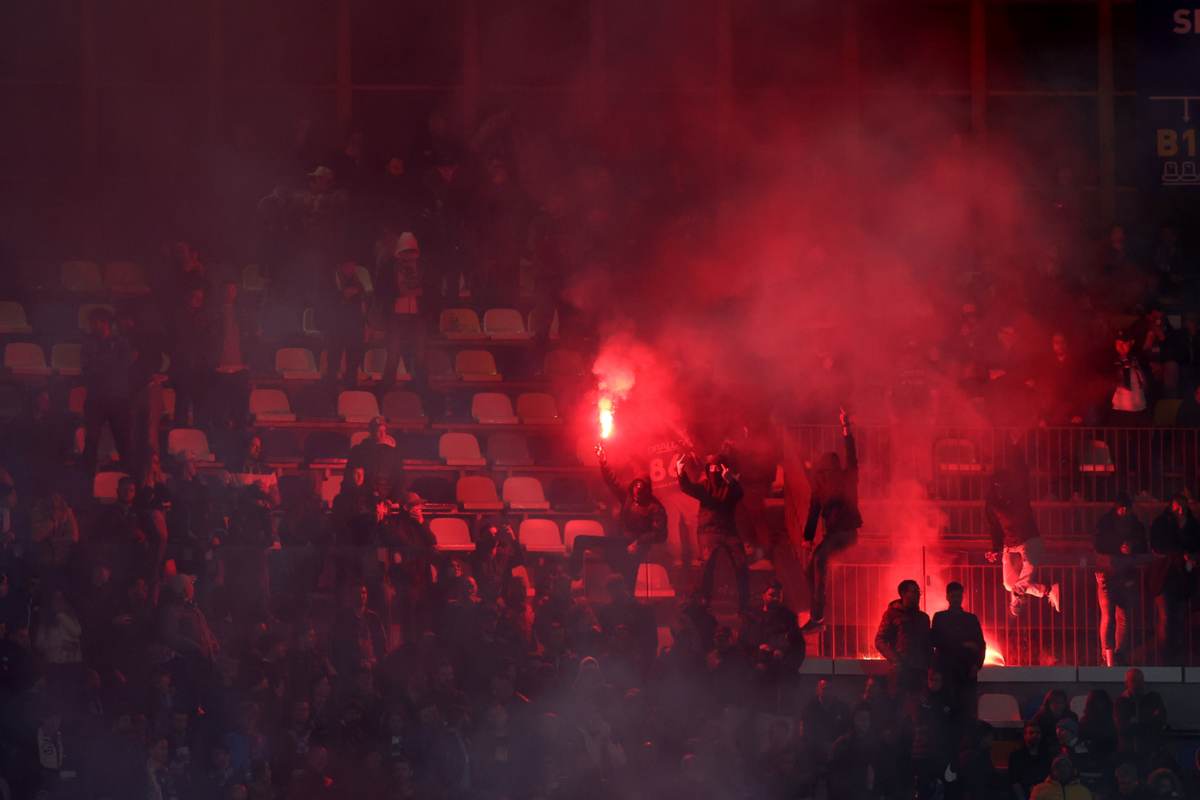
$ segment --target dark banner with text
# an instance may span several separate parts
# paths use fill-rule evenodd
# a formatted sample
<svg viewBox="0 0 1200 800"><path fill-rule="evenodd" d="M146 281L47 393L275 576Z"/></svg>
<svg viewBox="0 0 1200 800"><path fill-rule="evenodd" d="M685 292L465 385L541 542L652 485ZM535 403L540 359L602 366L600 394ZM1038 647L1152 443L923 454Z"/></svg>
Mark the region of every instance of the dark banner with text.
<svg viewBox="0 0 1200 800"><path fill-rule="evenodd" d="M1200 116L1200 2L1186 4L1177 0L1138 0L1138 148L1146 188L1165 189L1200 188L1200 143L1197 139Z"/></svg>

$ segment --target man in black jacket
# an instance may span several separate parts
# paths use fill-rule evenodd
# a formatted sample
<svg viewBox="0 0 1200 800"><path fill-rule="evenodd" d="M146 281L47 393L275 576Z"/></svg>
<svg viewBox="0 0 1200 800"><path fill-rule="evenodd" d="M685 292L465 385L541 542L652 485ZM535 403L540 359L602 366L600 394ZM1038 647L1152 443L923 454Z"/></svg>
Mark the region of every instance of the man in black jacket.
<svg viewBox="0 0 1200 800"><path fill-rule="evenodd" d="M805 550L813 546L819 519L824 521L824 536L818 544L808 552L806 576L810 590L810 616L804 627L805 632L823 630L827 592L828 563L834 556L855 544L862 518L858 508L858 462L855 442L851 432L849 416L843 411L840 417L847 462L843 467L836 452L825 453L820 459L815 470L807 461L805 465L811 490L809 511L804 530Z"/></svg>
<svg viewBox="0 0 1200 800"><path fill-rule="evenodd" d="M676 465L680 489L686 494L698 500L700 505L697 518L697 533L702 545L706 540L712 544L704 566L701 593L711 603L717 558L722 552L726 554L736 574L740 610L745 610L749 602L749 576L747 556L744 545L739 538L735 518L735 510L744 493L739 481L720 455L708 455L700 481L694 481L688 476L689 458L681 456Z"/></svg>
<svg viewBox="0 0 1200 800"><path fill-rule="evenodd" d="M1173 498L1170 504L1155 520L1151 528L1150 547L1154 554L1159 557L1153 571L1151 589L1155 597L1158 643L1169 663L1177 665L1182 654L1181 647L1186 639L1188 605L1196 591L1198 569L1197 565L1200 561L1200 525L1193 515L1186 495L1180 494Z"/></svg>
<svg viewBox="0 0 1200 800"><path fill-rule="evenodd" d="M1028 480L1023 468L997 470L985 501L985 514L991 530L992 550L986 555L989 562L1001 562L1003 585L1011 595L1009 614L1018 616L1027 597L1045 598L1055 611L1060 611L1060 599L1059 584L1055 583L1048 586L1035 580L1036 571L1043 559L1044 549L1028 495Z"/></svg>
<svg viewBox="0 0 1200 800"><path fill-rule="evenodd" d="M598 445L596 450L603 479L620 504L621 536L579 536L575 538L570 559L571 572L576 579L581 577L585 552L590 549L600 551L611 568L624 576L627 588L634 589L638 566L653 545L665 542L667 538L667 515L662 503L654 496L650 479L645 476L638 476L626 487L620 484L609 466L604 448Z"/></svg>
<svg viewBox="0 0 1200 800"><path fill-rule="evenodd" d="M1138 562L1149 552L1145 527L1134 513L1132 501L1126 492L1118 495L1115 505L1099 519L1094 539L1097 567L1095 574L1097 586L1097 598L1100 611L1100 634L1104 664L1108 666L1127 663L1130 653L1130 635L1128 624L1130 613L1139 596Z"/></svg>
<svg viewBox="0 0 1200 800"><path fill-rule="evenodd" d="M920 608L920 588L916 581L907 578L897 586L899 599L891 601L883 616L874 641L876 649L890 664L893 695L903 698L921 691L926 679L928 669L932 661L932 651L930 619Z"/></svg>
<svg viewBox="0 0 1200 800"><path fill-rule="evenodd" d="M947 608L936 613L932 619L931 642L935 652L935 662L948 683L948 691L952 694L954 717L959 724L975 718L976 707L975 703L979 669L983 666L986 650L986 644L978 616L963 609L964 588L960 582L950 582L946 588Z"/></svg>

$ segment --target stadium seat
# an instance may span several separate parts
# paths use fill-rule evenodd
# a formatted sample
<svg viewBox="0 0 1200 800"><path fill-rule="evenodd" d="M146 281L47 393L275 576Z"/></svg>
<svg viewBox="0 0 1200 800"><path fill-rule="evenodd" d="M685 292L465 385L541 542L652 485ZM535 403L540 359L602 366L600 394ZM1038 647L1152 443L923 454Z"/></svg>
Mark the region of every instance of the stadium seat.
<svg viewBox="0 0 1200 800"><path fill-rule="evenodd" d="M252 415L257 422L287 421L295 421L296 415L292 410L288 396L283 391L276 389L253 389L250 396L249 408Z"/></svg>
<svg viewBox="0 0 1200 800"><path fill-rule="evenodd" d="M303 333L309 336L323 336L322 331L317 327L316 320L316 314L314 308L305 308L302 314L301 328Z"/></svg>
<svg viewBox="0 0 1200 800"><path fill-rule="evenodd" d="M519 421L514 414L511 402L507 395L496 393L478 393L473 396L471 414L475 421L482 424L515 424Z"/></svg>
<svg viewBox="0 0 1200 800"><path fill-rule="evenodd" d="M210 448L206 435L202 430L191 428L176 428L169 431L167 445L168 455L179 458L190 458L196 461L212 462L216 459Z"/></svg>
<svg viewBox="0 0 1200 800"><path fill-rule="evenodd" d="M103 292L103 282L100 268L94 261L65 261L61 266L61 283L63 288L69 292L94 294Z"/></svg>
<svg viewBox="0 0 1200 800"><path fill-rule="evenodd" d="M441 435L438 447L438 455L447 465L456 466L485 466L487 462L482 456L477 439L470 433L448 432Z"/></svg>
<svg viewBox="0 0 1200 800"><path fill-rule="evenodd" d="M99 309L106 309L111 315L115 310L112 305L101 303L86 303L80 305L76 316L77 326L79 330L85 333L90 333L90 317L94 310Z"/></svg>
<svg viewBox="0 0 1200 800"><path fill-rule="evenodd" d="M461 380L476 382L496 382L501 381L502 377L498 371L495 360L492 354L485 350L462 350L455 356L455 373Z"/></svg>
<svg viewBox="0 0 1200 800"><path fill-rule="evenodd" d="M111 503L116 501L118 484L121 479L130 477L125 473L121 472L103 471L96 473L93 479L93 498L103 503Z"/></svg>
<svg viewBox="0 0 1200 800"><path fill-rule="evenodd" d="M439 332L448 339L476 339L483 338L483 333L478 316L474 310L467 308L444 309L439 316Z"/></svg>
<svg viewBox="0 0 1200 800"><path fill-rule="evenodd" d="M603 537L605 533L603 526L599 521L591 519L573 519L566 522L564 529L564 543L568 551L572 551L574 547L574 542L577 537L582 535Z"/></svg>
<svg viewBox="0 0 1200 800"><path fill-rule="evenodd" d="M275 358L275 370L283 378L289 380L315 380L321 378L313 352L305 348L285 347L276 351Z"/></svg>
<svg viewBox="0 0 1200 800"><path fill-rule="evenodd" d="M483 319L483 329L489 338L499 340L521 340L531 338L526 328L520 312L514 309L504 308L496 308L485 311Z"/></svg>
<svg viewBox="0 0 1200 800"><path fill-rule="evenodd" d="M405 424L424 424L426 419L421 400L418 394L407 391L391 391L384 396L382 409L383 415L390 423Z"/></svg>
<svg viewBox="0 0 1200 800"><path fill-rule="evenodd" d="M39 336L48 336L56 338L63 338L74 337L79 329L77 310L74 304L65 302L39 302L27 308L29 323Z"/></svg>
<svg viewBox="0 0 1200 800"><path fill-rule="evenodd" d="M426 504L438 505L452 507L456 504L456 489L448 479L438 476L421 476L413 479L409 484L408 488L420 495Z"/></svg>
<svg viewBox="0 0 1200 800"><path fill-rule="evenodd" d="M345 434L338 431L318 430L310 433L304 441L304 461L311 464L343 462L349 456L349 437Z"/></svg>
<svg viewBox="0 0 1200 800"><path fill-rule="evenodd" d="M243 269L241 274L242 280L242 289L248 292L263 292L268 288L269 281L264 274L260 266L256 264L248 264Z"/></svg>
<svg viewBox="0 0 1200 800"><path fill-rule="evenodd" d="M650 600L675 598L675 592L671 584L665 567L660 564L643 562L639 565L635 583L634 595L637 599Z"/></svg>
<svg viewBox="0 0 1200 800"><path fill-rule="evenodd" d="M1019 706L1016 697L1010 694L994 693L984 693L979 696L978 707L978 717L980 721L989 723L996 727L1013 728L1020 728L1023 723Z"/></svg>
<svg viewBox="0 0 1200 800"><path fill-rule="evenodd" d="M467 523L463 519L454 517L443 517L430 520L429 527L436 541L436 548L441 551L448 552L467 552L474 551L475 545L472 541Z"/></svg>
<svg viewBox="0 0 1200 800"><path fill-rule="evenodd" d="M359 380L381 381L384 377L384 371L386 367L387 353L386 348L371 348L364 353L363 362L359 374ZM399 358L395 377L396 381L402 382L412 380L412 376L408 372L403 357Z"/></svg>
<svg viewBox="0 0 1200 800"><path fill-rule="evenodd" d="M13 375L36 376L43 376L51 374L51 370L46 364L44 352L39 344L27 342L11 342L5 345L4 356L4 365Z"/></svg>
<svg viewBox="0 0 1200 800"><path fill-rule="evenodd" d="M122 295L141 295L149 293L150 289L145 280L142 269L138 264L128 261L113 261L106 264L104 268L104 284L111 293Z"/></svg>
<svg viewBox="0 0 1200 800"><path fill-rule="evenodd" d="M1080 473L1099 474L1112 474L1117 471L1108 446L1103 440L1093 440L1085 443L1081 451L1079 469Z"/></svg>
<svg viewBox="0 0 1200 800"><path fill-rule="evenodd" d="M490 435L488 439L487 458L494 466L529 466L534 463L525 437L521 434L508 432L498 432Z"/></svg>
<svg viewBox="0 0 1200 800"><path fill-rule="evenodd" d="M377 399L372 393L359 390L342 391L338 396L337 407L337 413L344 421L357 423L368 422L376 417L381 416Z"/></svg>
<svg viewBox="0 0 1200 800"><path fill-rule="evenodd" d="M532 393L522 393L517 399L517 412L523 424L556 424L561 422L554 397L548 394L536 392Z"/></svg>
<svg viewBox="0 0 1200 800"><path fill-rule="evenodd" d="M1154 410L1154 423L1155 427L1175 427L1179 410L1183 402L1178 399L1168 399L1164 398L1157 401Z"/></svg>
<svg viewBox="0 0 1200 800"><path fill-rule="evenodd" d="M565 550L557 523L548 519L526 519L521 522L518 531L518 541L529 553L545 553L564 554Z"/></svg>
<svg viewBox="0 0 1200 800"><path fill-rule="evenodd" d="M81 345L77 343L58 343L52 346L51 357L51 367L58 374L64 376L77 376L81 374Z"/></svg>
<svg viewBox="0 0 1200 800"><path fill-rule="evenodd" d="M0 334L26 334L31 333L32 329L28 322L24 308L21 303L13 301L0 301Z"/></svg>
<svg viewBox="0 0 1200 800"><path fill-rule="evenodd" d="M524 476L514 476L506 479L503 485L503 499L508 506L515 510L547 510L551 507L545 496L541 482L536 478Z"/></svg>
<svg viewBox="0 0 1200 800"><path fill-rule="evenodd" d="M939 472L972 474L982 472L983 467L978 459L974 443L966 439L942 439L935 443L934 450L934 460Z"/></svg>
<svg viewBox="0 0 1200 800"><path fill-rule="evenodd" d="M467 476L459 479L456 485L456 500L464 510L495 511L502 510L504 506L497 493L495 484L490 477L478 476Z"/></svg>
<svg viewBox="0 0 1200 800"><path fill-rule="evenodd" d="M558 349L547 353L544 359L544 372L546 376L551 377L573 378L585 375L585 364L581 355L574 350Z"/></svg>

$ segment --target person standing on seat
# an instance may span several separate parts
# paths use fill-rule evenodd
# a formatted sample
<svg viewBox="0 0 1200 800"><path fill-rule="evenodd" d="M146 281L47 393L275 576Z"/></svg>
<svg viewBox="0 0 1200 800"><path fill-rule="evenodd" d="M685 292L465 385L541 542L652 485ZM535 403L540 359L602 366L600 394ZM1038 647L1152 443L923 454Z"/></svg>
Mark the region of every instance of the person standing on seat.
<svg viewBox="0 0 1200 800"><path fill-rule="evenodd" d="M853 546L857 541L858 530L863 522L858 506L858 458L849 415L843 410L839 417L846 454L846 461L844 467L836 451L821 455L815 469L809 461L805 463L811 494L808 514L804 530L804 539L807 558L806 576L810 592L810 616L803 629L805 633L824 630L829 563L833 557ZM814 545L819 519L824 521L824 534L819 544Z"/></svg>
<svg viewBox="0 0 1200 800"><path fill-rule="evenodd" d="M742 487L721 456L709 455L705 461L703 474L699 481L693 481L687 471L695 459L681 454L676 464L680 490L699 501L697 524L698 537L702 544L708 543L709 552L704 564L701 593L711 603L717 558L724 551L736 575L740 610L745 610L749 603L749 573L747 556L744 545L738 536L735 514L736 507L743 495Z"/></svg>
<svg viewBox="0 0 1200 800"><path fill-rule="evenodd" d="M998 469L985 500L985 516L991 529L992 549L986 556L989 563L1001 562L1003 586L1011 594L1009 612L1014 617L1019 615L1028 597L1045 598L1056 612L1061 610L1059 584L1046 585L1035 580L1037 570L1044 558L1044 547L1036 523L1028 492L1028 478L1024 469Z"/></svg>
<svg viewBox="0 0 1200 800"><path fill-rule="evenodd" d="M83 458L86 469L90 472L95 470L99 443L104 423L109 425L116 445L127 464L133 454L128 452L130 445L130 389L129 372L136 356L127 341L114 330L112 313L105 308L96 308L89 315L91 334L84 342L81 351L81 370L86 390L84 417L86 434Z"/></svg>
<svg viewBox="0 0 1200 800"><path fill-rule="evenodd" d="M575 538L570 560L572 574L576 580L581 577L585 552L590 549L601 551L608 565L625 578L627 587L634 588L638 567L654 544L664 543L667 538L667 516L664 506L654 495L649 476L638 476L626 487L619 482L609 466L606 452L602 445L597 445L596 452L604 481L620 504L619 514L621 534L617 536L579 536Z"/></svg>

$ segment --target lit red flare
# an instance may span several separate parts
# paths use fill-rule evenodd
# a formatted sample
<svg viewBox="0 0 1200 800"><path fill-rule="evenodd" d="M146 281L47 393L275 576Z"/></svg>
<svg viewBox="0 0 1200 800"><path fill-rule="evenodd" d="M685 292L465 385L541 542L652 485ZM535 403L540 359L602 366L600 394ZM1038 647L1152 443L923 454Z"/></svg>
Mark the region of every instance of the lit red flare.
<svg viewBox="0 0 1200 800"><path fill-rule="evenodd" d="M995 646L992 642L986 642L986 646L984 666L1005 666L1006 663L1003 655Z"/></svg>
<svg viewBox="0 0 1200 800"><path fill-rule="evenodd" d="M614 428L613 402L611 398L603 395L599 400L598 409L598 417L601 440L607 440L612 436Z"/></svg>

